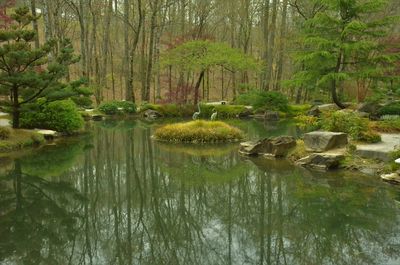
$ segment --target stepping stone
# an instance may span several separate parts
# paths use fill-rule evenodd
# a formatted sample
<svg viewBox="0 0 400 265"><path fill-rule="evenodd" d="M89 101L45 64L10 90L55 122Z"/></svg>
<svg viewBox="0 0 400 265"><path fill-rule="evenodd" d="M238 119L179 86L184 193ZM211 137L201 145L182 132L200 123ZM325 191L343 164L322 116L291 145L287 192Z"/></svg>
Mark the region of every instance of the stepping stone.
<svg viewBox="0 0 400 265"><path fill-rule="evenodd" d="M391 153L399 149L400 147L400 134L381 134L382 142L373 144L363 144L357 145L356 154L362 157L372 159L376 159L387 162L391 161Z"/></svg>

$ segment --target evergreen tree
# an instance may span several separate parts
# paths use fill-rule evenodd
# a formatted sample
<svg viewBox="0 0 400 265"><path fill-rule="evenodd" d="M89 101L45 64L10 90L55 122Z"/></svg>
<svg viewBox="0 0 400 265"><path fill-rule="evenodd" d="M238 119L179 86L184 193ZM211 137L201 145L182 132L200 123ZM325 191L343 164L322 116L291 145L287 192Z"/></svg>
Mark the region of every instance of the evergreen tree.
<svg viewBox="0 0 400 265"><path fill-rule="evenodd" d="M397 18L379 16L379 12L386 6L386 0L317 0L325 6L324 10L305 22L302 37L306 49L297 54L295 59L301 67L302 71L297 72L292 79L292 83L298 86L310 87L311 84L330 89L331 96L334 103L341 108L345 108L338 95L338 89L345 80L355 81L366 80L378 80L383 79L386 72L398 58L398 54L391 54L385 53L385 47L381 39L386 36L389 28Z"/></svg>
<svg viewBox="0 0 400 265"><path fill-rule="evenodd" d="M13 128L19 128L19 122L21 109L25 104L32 103L42 97L41 103L81 95L89 95L88 91L80 87L82 81L76 81L69 84L63 83L62 80L68 73L68 66L78 61L80 59L74 55L72 46L69 40L63 40L61 43L61 49L57 56L50 56L54 51L57 42L54 40L49 41L37 48L33 48L35 39L35 32L28 27L37 17L32 16L27 7L21 7L16 9L14 14L10 15L14 22L9 28L0 30L0 91L10 96L11 102L11 109L13 117Z"/></svg>

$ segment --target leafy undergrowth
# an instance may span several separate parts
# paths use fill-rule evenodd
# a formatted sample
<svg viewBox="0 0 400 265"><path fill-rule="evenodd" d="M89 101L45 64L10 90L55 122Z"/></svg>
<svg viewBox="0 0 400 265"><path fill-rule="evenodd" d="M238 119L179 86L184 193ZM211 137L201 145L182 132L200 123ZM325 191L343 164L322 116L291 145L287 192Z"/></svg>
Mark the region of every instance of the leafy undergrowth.
<svg viewBox="0 0 400 265"><path fill-rule="evenodd" d="M400 132L400 119L395 119L391 120L375 121L374 121L370 123L370 127L374 130L379 132L388 133L396 133Z"/></svg>
<svg viewBox="0 0 400 265"><path fill-rule="evenodd" d="M241 140L244 136L242 131L237 128L220 121L210 121L199 120L190 122L170 124L157 129L154 135L155 139L162 141L171 142L198 143L212 143L231 142L235 142Z"/></svg>
<svg viewBox="0 0 400 265"><path fill-rule="evenodd" d="M25 147L37 145L43 143L45 140L43 136L33 131L18 129L20 130L9 129L9 135L0 140L0 152L8 152L17 150Z"/></svg>

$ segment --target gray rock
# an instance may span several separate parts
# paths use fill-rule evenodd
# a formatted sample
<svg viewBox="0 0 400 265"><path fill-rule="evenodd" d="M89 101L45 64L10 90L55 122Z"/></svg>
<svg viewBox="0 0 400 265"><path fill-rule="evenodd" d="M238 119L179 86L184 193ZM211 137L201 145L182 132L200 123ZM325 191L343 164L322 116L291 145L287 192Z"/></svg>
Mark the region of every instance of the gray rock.
<svg viewBox="0 0 400 265"><path fill-rule="evenodd" d="M316 106L312 107L308 112L309 117L310 116L319 117L321 113L321 112L318 106Z"/></svg>
<svg viewBox="0 0 400 265"><path fill-rule="evenodd" d="M400 175L397 173L392 173L390 174L385 174L381 175L381 179L388 182L395 184L400 184Z"/></svg>
<svg viewBox="0 0 400 265"><path fill-rule="evenodd" d="M315 131L316 132L311 132L304 135L304 141L307 151L316 152L322 152L333 149L342 147L348 144L348 138L346 133L335 132Z"/></svg>
<svg viewBox="0 0 400 265"><path fill-rule="evenodd" d="M247 118L251 116L252 114L253 116L253 111L249 109L245 109L245 110L240 113L239 113L238 117L241 118Z"/></svg>
<svg viewBox="0 0 400 265"><path fill-rule="evenodd" d="M296 162L297 165L308 168L324 170L328 170L337 168L340 164L340 161L344 159L344 155L343 154L323 153L313 153L308 156L301 159L297 161Z"/></svg>
<svg viewBox="0 0 400 265"><path fill-rule="evenodd" d="M241 143L240 153L251 156L267 155L277 157L281 157L286 156L289 150L296 146L296 142L294 137L288 136L279 136L281 137L268 138L254 142L247 142Z"/></svg>
<svg viewBox="0 0 400 265"><path fill-rule="evenodd" d="M371 114L377 114L379 110L379 109L383 106L377 103L367 102L368 103L363 103L358 106L357 111L366 113Z"/></svg>
<svg viewBox="0 0 400 265"><path fill-rule="evenodd" d="M356 146L355 154L361 157L371 159L375 159L387 162L391 160L391 153L396 150L400 148L400 134L381 134L382 141L378 143L370 144L361 144Z"/></svg>
<svg viewBox="0 0 400 265"><path fill-rule="evenodd" d="M267 111L265 114L265 120L270 121L279 121L280 119L280 117L279 112L273 111Z"/></svg>
<svg viewBox="0 0 400 265"><path fill-rule="evenodd" d="M158 112L154 110L149 109L143 112L143 116L148 119L155 119L161 117L162 115Z"/></svg>

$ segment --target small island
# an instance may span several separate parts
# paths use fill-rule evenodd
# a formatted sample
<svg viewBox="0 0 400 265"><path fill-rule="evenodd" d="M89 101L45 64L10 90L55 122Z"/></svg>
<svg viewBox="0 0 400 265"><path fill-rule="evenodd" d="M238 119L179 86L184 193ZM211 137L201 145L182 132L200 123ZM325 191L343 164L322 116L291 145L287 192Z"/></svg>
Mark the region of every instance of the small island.
<svg viewBox="0 0 400 265"><path fill-rule="evenodd" d="M244 138L244 133L239 129L228 124L224 122L218 121L214 121L196 120L194 121L170 124L161 127L156 130L154 134L154 138L160 141L171 142L196 143L216 143L237 142Z"/></svg>

